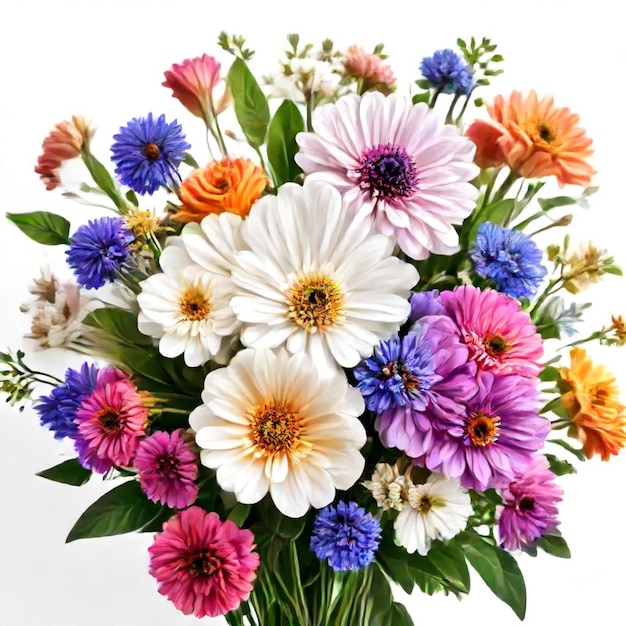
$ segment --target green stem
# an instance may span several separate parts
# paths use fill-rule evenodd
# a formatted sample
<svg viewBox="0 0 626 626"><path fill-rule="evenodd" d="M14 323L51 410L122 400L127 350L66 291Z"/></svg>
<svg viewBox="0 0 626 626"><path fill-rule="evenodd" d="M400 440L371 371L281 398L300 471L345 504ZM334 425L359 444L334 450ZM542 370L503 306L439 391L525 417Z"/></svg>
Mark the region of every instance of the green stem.
<svg viewBox="0 0 626 626"><path fill-rule="evenodd" d="M214 116L215 130L215 137L219 147L224 157L228 157L228 151L224 140L222 135L217 116Z"/></svg>

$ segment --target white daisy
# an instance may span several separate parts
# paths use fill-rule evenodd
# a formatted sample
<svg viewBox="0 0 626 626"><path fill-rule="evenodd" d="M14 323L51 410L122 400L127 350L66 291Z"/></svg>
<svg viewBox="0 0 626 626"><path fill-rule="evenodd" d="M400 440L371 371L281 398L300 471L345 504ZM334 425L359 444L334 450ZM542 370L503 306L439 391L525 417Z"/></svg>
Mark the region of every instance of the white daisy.
<svg viewBox="0 0 626 626"><path fill-rule="evenodd" d="M413 105L410 98L399 94L384 95L377 92L367 92L363 96L347 95L332 103L315 108L313 122L314 132L299 133L296 138L300 148L294 159L311 179L329 182L342 193L345 205L353 215L365 220L380 232L397 240L399 246L409 257L419 260L427 258L430 253L449 255L458 250L458 237L454 225L460 225L476 206L478 190L469 182L478 175L479 169L473 162L475 146L471 140L461 135L456 127L444 124L425 103Z"/></svg>
<svg viewBox="0 0 626 626"><path fill-rule="evenodd" d="M249 249L237 253L232 275L237 291L231 302L232 309L244 326L241 336L242 343L250 347L276 348L284 344L291 353L305 352L313 356L315 363L323 369L355 366L361 359L370 355L374 344L398 331L410 311L408 297L418 278L417 269L393 256L393 239L372 232L368 224L355 222L350 213L343 210L339 193L330 185L305 181L304 186L288 183L279 188L277 196L265 196L258 201L241 227L241 234Z"/></svg>
<svg viewBox="0 0 626 626"><path fill-rule="evenodd" d="M183 247L181 238L171 238L160 258L161 273L155 274L140 283L142 291L136 298L141 310L138 317L138 328L142 333L159 339L159 351L163 356L172 358L184 353L185 362L189 367L201 365L219 353L223 338L230 336L234 332L237 322L229 307L229 300L232 287L230 281L222 276L208 272L193 261Z"/></svg>
<svg viewBox="0 0 626 626"><path fill-rule="evenodd" d="M428 553L433 540L449 540L466 527L468 517L473 511L469 495L456 479L449 479L439 474L432 474L425 484L414 485L407 479L406 484L408 500L396 518L394 525L396 543L404 546L409 553L417 552L424 557Z"/></svg>
<svg viewBox="0 0 626 626"><path fill-rule="evenodd" d="M207 375L202 396L203 404L191 412L189 424L196 433L196 442L202 449L200 457L203 464L216 470L217 481L223 489L234 493L238 502L251 504L259 501L269 492L277 508L288 517L301 517L310 507L321 508L333 501L336 489L347 490L358 480L364 467L364 459L359 451L366 441L365 429L358 418L364 410L364 403L359 391L349 385L343 372L335 372L327 378L317 371L310 358L304 353L291 355L284 350L277 351L246 349L237 354L226 367L214 370Z"/></svg>

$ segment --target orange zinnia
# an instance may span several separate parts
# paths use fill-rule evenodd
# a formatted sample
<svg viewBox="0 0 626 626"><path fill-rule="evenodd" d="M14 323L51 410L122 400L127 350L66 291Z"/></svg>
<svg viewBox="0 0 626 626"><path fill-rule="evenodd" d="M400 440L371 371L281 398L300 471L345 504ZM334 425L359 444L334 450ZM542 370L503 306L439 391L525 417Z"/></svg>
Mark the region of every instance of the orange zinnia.
<svg viewBox="0 0 626 626"><path fill-rule="evenodd" d="M261 196L269 181L263 169L249 159L243 158L232 159L224 158L222 160L212 162L204 168L195 170L183 182L179 190L179 197L182 203L173 219L186 223L199 222L208 214L230 212L245 218L253 205Z"/></svg>
<svg viewBox="0 0 626 626"><path fill-rule="evenodd" d="M570 435L579 439L583 445L583 450L587 458L591 458L594 454L599 454L604 461L608 460L611 454L616 455L626 442L626 407L618 401L619 391L615 378L603 365L594 365L584 349L575 347L570 351L571 368L560 368L558 386L562 393L562 401L571 421Z"/></svg>
<svg viewBox="0 0 626 626"><path fill-rule="evenodd" d="M591 148L592 141L578 125L579 117L568 109L555 107L552 96L547 96L539 100L535 91L531 90L526 97L514 90L508 100L498 95L492 105L486 105L492 120L478 120L467 130L467 135L477 142L477 153L487 152L498 158L501 154L511 170L526 178L539 178L555 175L560 185L569 184L588 186L595 171L585 160L594 152ZM483 138L490 141L490 146L479 146ZM499 150L493 148L494 137Z"/></svg>

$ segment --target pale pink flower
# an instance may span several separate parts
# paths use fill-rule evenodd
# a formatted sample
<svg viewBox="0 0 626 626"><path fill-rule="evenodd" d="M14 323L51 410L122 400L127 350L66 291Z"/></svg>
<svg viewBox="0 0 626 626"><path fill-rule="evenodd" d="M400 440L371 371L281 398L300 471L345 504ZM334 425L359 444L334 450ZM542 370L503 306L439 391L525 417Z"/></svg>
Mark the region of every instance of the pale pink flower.
<svg viewBox="0 0 626 626"><path fill-rule="evenodd" d="M150 574L157 579L159 593L167 597L185 615L193 614L198 617L223 615L236 608L249 597L260 561L259 555L252 551L254 547L254 537L251 531L239 528L235 523L229 520L222 522L215 512L208 513L198 506L193 506L178 513L164 524L162 532L156 535L154 543L148 550L150 554Z"/></svg>
<svg viewBox="0 0 626 626"><path fill-rule="evenodd" d="M475 207L478 190L469 182L478 175L479 169L473 162L475 147L471 140L460 135L455 127L444 124L436 113L423 103L413 105L410 98L399 94L384 95L377 92L368 92L360 96L354 95L344 96L335 103L320 106L314 111L313 124L315 132L298 133L296 139L301 149L294 158L310 179L329 183L341 193L345 209L358 221L365 221L385 236L395 239L403 252L414 260L426 259L431 253L449 255L458 250L458 236L454 226L462 223Z"/></svg>
<svg viewBox="0 0 626 626"><path fill-rule="evenodd" d="M384 63L380 56L375 54L366 52L361 46L356 45L352 45L346 51L341 61L345 75L354 78L358 79L362 82L360 92L363 93L369 90L375 90L385 94L391 93L395 88L395 83L396 79L392 69L388 64Z"/></svg>

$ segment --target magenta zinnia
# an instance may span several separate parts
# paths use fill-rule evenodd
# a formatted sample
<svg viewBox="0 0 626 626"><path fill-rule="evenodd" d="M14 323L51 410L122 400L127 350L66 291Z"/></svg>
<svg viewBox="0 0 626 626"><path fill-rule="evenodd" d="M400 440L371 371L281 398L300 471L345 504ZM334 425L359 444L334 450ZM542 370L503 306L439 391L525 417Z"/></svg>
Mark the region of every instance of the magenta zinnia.
<svg viewBox="0 0 626 626"><path fill-rule="evenodd" d="M504 506L498 507L498 529L501 545L508 550L521 549L558 525L558 504L562 499L563 491L556 483L556 476L551 470L546 457L538 456L524 472L515 476L511 483L501 491Z"/></svg>
<svg viewBox="0 0 626 626"><path fill-rule="evenodd" d="M83 401L76 415L78 430L82 443L79 447L85 458L80 459L88 464L102 468L107 464L118 466L130 466L140 439L145 435L144 429L148 415L148 410L135 385L121 372L111 366L99 373L95 390Z"/></svg>
<svg viewBox="0 0 626 626"><path fill-rule="evenodd" d="M178 513L166 523L150 548L150 573L157 579L159 592L170 600L185 615L193 614L198 617L222 615L238 607L240 603L249 597L260 561L258 553L252 552L254 546L254 537L251 531L239 528L235 523L229 520L222 522L215 512L208 513L198 506L193 506Z"/></svg>
<svg viewBox="0 0 626 626"><path fill-rule="evenodd" d="M543 343L528 313L521 310L519 302L499 292L489 289L483 290L470 286L464 286L451 291L441 292L440 300L444 307L445 314L452 318L457 325L462 342L466 344L469 350L469 358L476 363L479 372L489 372L495 375L517 374L530 377L537 376L542 368L540 361L543 354Z"/></svg>
<svg viewBox="0 0 626 626"><path fill-rule="evenodd" d="M142 439L139 444L134 461L135 468L138 470L141 487L151 501L158 502L171 508L183 508L195 501L198 491L198 487L194 482L198 474L196 456L189 445L183 437L184 429L178 429L170 434L164 431L156 431L149 437Z"/></svg>
<svg viewBox="0 0 626 626"><path fill-rule="evenodd" d="M342 194L345 207L359 220L366 220L379 232L395 239L404 253L416 260L426 259L430 253L449 255L458 250L458 237L454 225L460 225L475 207L478 191L470 182L480 172L473 163L474 143L460 135L454 126L445 125L425 103L413 105L410 98L396 94L384 96L380 93L368 92L361 96L351 95L340 98L336 103L322 105L315 110L313 124L315 132L299 133L296 138L300 148L294 159L311 180L330 182Z"/></svg>

